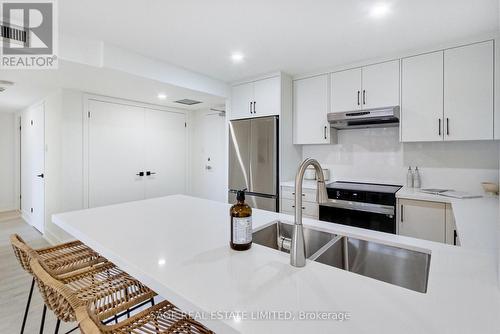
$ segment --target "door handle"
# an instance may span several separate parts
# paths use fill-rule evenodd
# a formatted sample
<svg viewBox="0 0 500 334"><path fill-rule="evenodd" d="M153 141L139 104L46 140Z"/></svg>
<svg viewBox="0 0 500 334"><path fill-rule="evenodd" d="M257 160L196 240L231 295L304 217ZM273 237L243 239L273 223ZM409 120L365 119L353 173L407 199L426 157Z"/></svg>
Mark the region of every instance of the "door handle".
<svg viewBox="0 0 500 334"><path fill-rule="evenodd" d="M156 172L146 171L146 175L148 176L156 174Z"/></svg>
<svg viewBox="0 0 500 334"><path fill-rule="evenodd" d="M403 209L403 205L401 205L400 216L400 220L402 224L404 221L404 217L403 219L404 214L402 213L404 213Z"/></svg>
<svg viewBox="0 0 500 334"><path fill-rule="evenodd" d="M252 115L253 111L252 110L253 102L250 102L250 112Z"/></svg>
<svg viewBox="0 0 500 334"><path fill-rule="evenodd" d="M44 174L42 173L43 174L38 174L37 177L44 178Z"/></svg>
<svg viewBox="0 0 500 334"><path fill-rule="evenodd" d="M367 104L366 103L366 90L363 90L363 105Z"/></svg>
<svg viewBox="0 0 500 334"><path fill-rule="evenodd" d="M453 234L454 232L454 236L453 239L454 237L453 245L455 245L456 247L457 243L457 233L455 229L454 231Z"/></svg>
<svg viewBox="0 0 500 334"><path fill-rule="evenodd" d="M439 118L438 123L438 133L440 137L441 135L441 118Z"/></svg>
<svg viewBox="0 0 500 334"><path fill-rule="evenodd" d="M358 89L357 94L357 104L359 107L360 103L360 92Z"/></svg>
<svg viewBox="0 0 500 334"><path fill-rule="evenodd" d="M253 113L256 114L256 101L254 101L253 104Z"/></svg>
<svg viewBox="0 0 500 334"><path fill-rule="evenodd" d="M140 177L144 176L144 172L140 171L142 172L140 172L135 175L140 176L142 176Z"/></svg>

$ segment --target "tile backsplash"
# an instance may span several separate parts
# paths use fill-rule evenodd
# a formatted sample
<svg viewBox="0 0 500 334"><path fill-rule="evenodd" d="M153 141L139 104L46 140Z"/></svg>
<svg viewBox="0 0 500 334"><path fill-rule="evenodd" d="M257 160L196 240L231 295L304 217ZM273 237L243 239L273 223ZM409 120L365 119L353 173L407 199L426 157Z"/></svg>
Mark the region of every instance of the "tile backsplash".
<svg viewBox="0 0 500 334"><path fill-rule="evenodd" d="M399 128L390 128L378 129L363 129L343 130L338 132L338 144L332 145L303 145L303 157L311 157L316 159L326 168L330 168L332 179L350 181L387 183L405 185L408 166L419 166L422 182L422 187L442 187L478 193L482 193L481 182L485 181L498 182L499 176L499 143L494 141L444 142L414 143L399 143Z"/></svg>

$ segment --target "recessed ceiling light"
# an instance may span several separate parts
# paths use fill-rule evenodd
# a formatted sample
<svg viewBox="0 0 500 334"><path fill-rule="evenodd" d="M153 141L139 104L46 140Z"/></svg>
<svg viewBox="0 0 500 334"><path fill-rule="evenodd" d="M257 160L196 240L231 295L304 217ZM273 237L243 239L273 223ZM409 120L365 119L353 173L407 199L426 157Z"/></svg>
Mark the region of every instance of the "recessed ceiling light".
<svg viewBox="0 0 500 334"><path fill-rule="evenodd" d="M163 93L159 93L157 97L159 98L157 99L164 100L167 98L167 95Z"/></svg>
<svg viewBox="0 0 500 334"><path fill-rule="evenodd" d="M385 16L390 13L391 9L390 5L387 3L378 3L374 5L373 6L370 11L370 16L374 18L381 18Z"/></svg>
<svg viewBox="0 0 500 334"><path fill-rule="evenodd" d="M239 52L236 52L231 55L232 62L233 61L235 63L240 63L244 60L244 56L243 54Z"/></svg>

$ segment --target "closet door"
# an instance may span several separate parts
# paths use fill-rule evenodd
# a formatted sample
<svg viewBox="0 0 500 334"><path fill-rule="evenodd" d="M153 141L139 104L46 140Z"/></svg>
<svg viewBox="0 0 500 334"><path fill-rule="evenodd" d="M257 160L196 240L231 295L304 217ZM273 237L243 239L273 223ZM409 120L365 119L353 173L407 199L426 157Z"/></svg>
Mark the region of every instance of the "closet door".
<svg viewBox="0 0 500 334"><path fill-rule="evenodd" d="M38 230L43 233L44 232L45 210L45 149L44 122L45 116L43 103L31 111L32 115L31 116L32 122L31 129L32 133L31 137L32 155L31 171L32 191L31 199L32 213L32 220L31 224Z"/></svg>
<svg viewBox="0 0 500 334"><path fill-rule="evenodd" d="M175 194L186 194L186 189L187 166L186 163L187 142L186 137L186 115L182 113L163 111L159 110L145 109L145 125L144 168L146 173L145 178L145 198L160 197Z"/></svg>
<svg viewBox="0 0 500 334"><path fill-rule="evenodd" d="M136 107L100 101L90 100L89 105L90 116L88 129L89 133L88 169L89 183L88 191L89 207L93 207L144 199L144 176L137 175L144 171L144 109Z"/></svg>
<svg viewBox="0 0 500 334"><path fill-rule="evenodd" d="M44 135L44 105L40 104L31 108L22 114L21 118L22 122L21 127L21 205L23 215L30 224L43 233L44 229L44 208L45 204L44 183L45 178L44 169L45 146Z"/></svg>

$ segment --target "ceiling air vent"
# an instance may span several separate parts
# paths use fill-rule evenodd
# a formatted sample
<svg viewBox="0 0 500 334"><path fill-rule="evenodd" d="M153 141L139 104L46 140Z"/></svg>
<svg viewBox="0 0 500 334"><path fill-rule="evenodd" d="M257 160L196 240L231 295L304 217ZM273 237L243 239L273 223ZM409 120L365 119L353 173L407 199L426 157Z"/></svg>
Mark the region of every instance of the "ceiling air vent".
<svg viewBox="0 0 500 334"><path fill-rule="evenodd" d="M203 102L199 101L198 101L190 99L181 99L183 100L178 100L173 102L178 103L191 106L191 105L195 105Z"/></svg>
<svg viewBox="0 0 500 334"><path fill-rule="evenodd" d="M10 42L22 45L28 45L28 35L27 30L24 29L20 27L15 27L11 25L7 24L3 22L0 22L0 37L3 39L10 41Z"/></svg>

